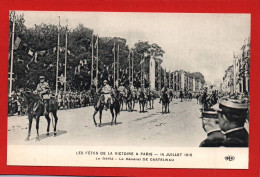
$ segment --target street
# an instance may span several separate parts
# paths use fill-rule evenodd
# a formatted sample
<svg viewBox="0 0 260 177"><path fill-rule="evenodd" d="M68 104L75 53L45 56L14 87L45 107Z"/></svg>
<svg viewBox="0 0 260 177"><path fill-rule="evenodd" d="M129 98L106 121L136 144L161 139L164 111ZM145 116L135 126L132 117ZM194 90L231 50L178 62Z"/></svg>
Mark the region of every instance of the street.
<svg viewBox="0 0 260 177"><path fill-rule="evenodd" d="M92 117L94 110L93 106L75 109L58 111L57 137L53 136L53 126L51 121L50 130L50 135L46 137L47 122L44 116L40 117L40 127L39 131L40 137L40 141L36 142L35 139L36 135L35 120L33 121L30 141L24 141L27 135L28 127L28 120L26 116L19 117L17 116L8 117L8 145L75 145L98 146L148 146L171 147L198 147L201 141L202 141L206 138L206 134L202 128L200 116L200 108L201 106L196 103L196 100L180 102L180 100L174 99L170 104L170 114L161 114L161 105L157 99L154 104L155 109L149 110L149 109L144 113L139 113L139 103L135 105L135 110L138 110L133 112L121 111L117 120L118 124L110 127L111 116L110 111L103 111L102 127L95 127L93 121ZM99 122L99 113L96 116L96 121Z"/></svg>

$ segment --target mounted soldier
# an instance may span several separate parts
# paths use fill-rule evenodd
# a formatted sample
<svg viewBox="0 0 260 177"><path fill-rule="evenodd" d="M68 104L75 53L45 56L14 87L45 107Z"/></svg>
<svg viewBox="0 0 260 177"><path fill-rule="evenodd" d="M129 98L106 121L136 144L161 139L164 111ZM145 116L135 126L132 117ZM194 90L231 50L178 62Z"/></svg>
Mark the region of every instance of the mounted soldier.
<svg viewBox="0 0 260 177"><path fill-rule="evenodd" d="M123 83L120 83L120 87L119 85L118 90L120 94L120 96L125 96L126 92L126 90L124 86L123 87Z"/></svg>
<svg viewBox="0 0 260 177"><path fill-rule="evenodd" d="M101 89L100 91L101 95L104 95L105 101L104 99L105 103L105 109L106 111L108 107L109 109L109 105L112 104L113 104L113 100L111 95L113 91L112 87L109 85L107 80L104 80L104 85Z"/></svg>
<svg viewBox="0 0 260 177"><path fill-rule="evenodd" d="M46 81L45 83L45 78L44 76L40 76L39 78L40 82L37 86L36 90L36 94L37 92L43 100L44 104L44 115L48 115L48 111L47 111L49 106L49 102L50 98L51 98L49 94L50 92L50 88L48 83Z"/></svg>

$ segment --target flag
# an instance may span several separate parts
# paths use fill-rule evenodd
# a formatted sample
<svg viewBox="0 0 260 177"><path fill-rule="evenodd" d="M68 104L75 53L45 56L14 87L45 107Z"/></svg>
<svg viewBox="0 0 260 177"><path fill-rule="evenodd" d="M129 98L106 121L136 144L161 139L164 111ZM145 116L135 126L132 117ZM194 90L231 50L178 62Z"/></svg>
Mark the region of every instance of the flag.
<svg viewBox="0 0 260 177"><path fill-rule="evenodd" d="M37 64L37 58L38 54L37 50L34 55L34 60Z"/></svg>
<svg viewBox="0 0 260 177"><path fill-rule="evenodd" d="M39 51L38 54L40 55L44 55L46 52L44 49L43 51Z"/></svg>
<svg viewBox="0 0 260 177"><path fill-rule="evenodd" d="M141 60L140 64L144 63L144 58L142 59Z"/></svg>
<svg viewBox="0 0 260 177"><path fill-rule="evenodd" d="M83 62L84 61L80 60L80 65L83 66Z"/></svg>
<svg viewBox="0 0 260 177"><path fill-rule="evenodd" d="M29 48L28 54L31 56L33 56L33 51L30 49Z"/></svg>
<svg viewBox="0 0 260 177"><path fill-rule="evenodd" d="M14 45L14 50L18 49L18 48L20 44L21 40L17 35Z"/></svg>

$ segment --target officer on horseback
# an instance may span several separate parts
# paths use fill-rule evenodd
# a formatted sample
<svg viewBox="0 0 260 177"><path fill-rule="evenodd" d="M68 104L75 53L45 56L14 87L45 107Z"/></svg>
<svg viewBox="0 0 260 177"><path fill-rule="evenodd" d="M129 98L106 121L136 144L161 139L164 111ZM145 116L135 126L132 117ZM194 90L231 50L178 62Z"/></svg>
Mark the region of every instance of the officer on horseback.
<svg viewBox="0 0 260 177"><path fill-rule="evenodd" d="M37 85L36 92L37 93L40 95L43 100L44 104L44 115L47 115L48 113L47 109L48 109L49 102L50 98L49 91L50 93L50 88L48 83L46 81L45 83L45 78L44 76L40 76L39 79L40 79L40 83Z"/></svg>
<svg viewBox="0 0 260 177"><path fill-rule="evenodd" d="M113 101L111 96L112 92L112 87L109 85L107 80L104 80L104 85L101 89L100 93L103 95L104 95L106 105L105 103L105 111L109 106L109 100L111 105Z"/></svg>
<svg viewBox="0 0 260 177"><path fill-rule="evenodd" d="M120 94L121 95L123 95L121 96L125 95L125 88L121 82L120 85L118 89L118 90Z"/></svg>

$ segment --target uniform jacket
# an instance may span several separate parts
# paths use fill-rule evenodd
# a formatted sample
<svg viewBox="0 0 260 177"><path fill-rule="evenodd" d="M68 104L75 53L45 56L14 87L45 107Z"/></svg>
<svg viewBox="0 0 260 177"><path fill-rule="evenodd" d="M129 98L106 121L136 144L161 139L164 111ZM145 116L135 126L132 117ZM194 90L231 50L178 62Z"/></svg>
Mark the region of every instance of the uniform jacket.
<svg viewBox="0 0 260 177"><path fill-rule="evenodd" d="M216 131L208 133L207 138L203 141L200 143L200 147L218 147L223 146L224 136L222 132L221 131L221 130L217 131Z"/></svg>
<svg viewBox="0 0 260 177"><path fill-rule="evenodd" d="M223 146L228 147L248 147L248 133L245 128L237 130L236 130L229 133L226 133L225 136L226 137L224 141L223 142Z"/></svg>

